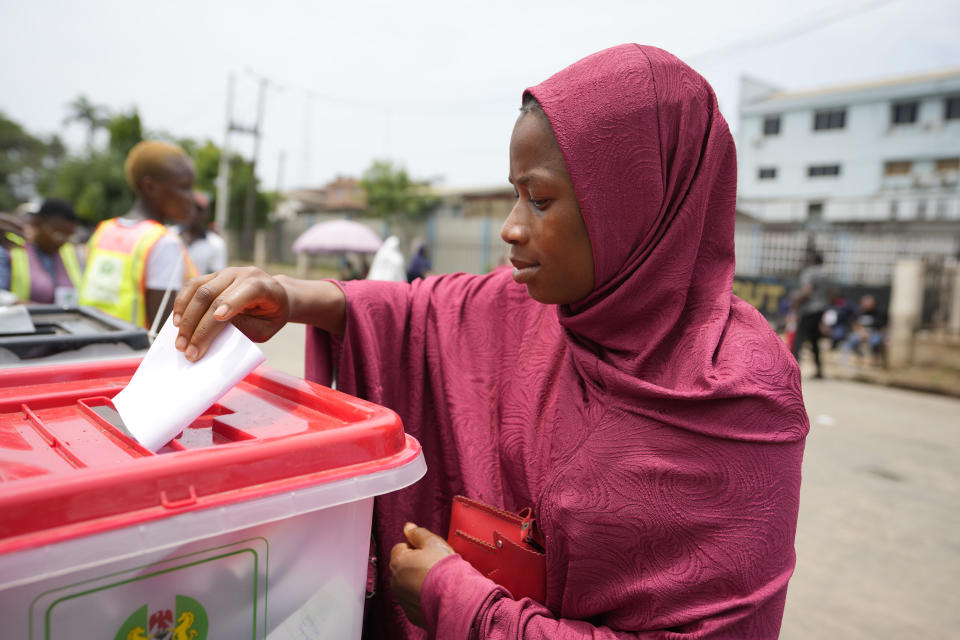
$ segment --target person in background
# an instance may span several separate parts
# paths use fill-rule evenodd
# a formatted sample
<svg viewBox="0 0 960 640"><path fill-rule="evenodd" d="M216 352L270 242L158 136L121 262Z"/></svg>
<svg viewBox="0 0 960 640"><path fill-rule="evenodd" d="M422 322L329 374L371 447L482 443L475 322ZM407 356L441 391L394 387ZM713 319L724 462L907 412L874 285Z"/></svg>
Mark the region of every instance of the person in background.
<svg viewBox="0 0 960 640"><path fill-rule="evenodd" d="M406 282L403 256L399 250L399 240L397 236L391 235L384 242L373 257L367 278L375 280Z"/></svg>
<svg viewBox="0 0 960 640"><path fill-rule="evenodd" d="M737 150L707 80L674 56L653 46L621 45L589 56L524 92L509 146L509 179L518 198L500 230L513 266L484 274L444 274L408 283L371 281L310 281L266 274L254 267L232 268L190 281L177 298L173 319L180 330L174 346L192 361L201 358L227 321L256 341L266 340L288 321L307 323L307 378L328 383L332 363L338 390L392 408L423 448L427 475L409 487L375 498L373 523L379 569L376 593L368 602L364 638L469 640L776 639L793 566L804 442L809 426L797 363L757 309L733 295ZM452 499L458 493L513 513L530 508L546 544L544 600L517 597L465 561L446 543Z"/></svg>
<svg viewBox="0 0 960 640"><path fill-rule="evenodd" d="M829 296L830 302L829 308L823 313L822 323L826 328L825 334L829 335L831 351L839 348L848 337L852 328L852 321L856 311L856 306L849 299L832 290Z"/></svg>
<svg viewBox="0 0 960 640"><path fill-rule="evenodd" d="M830 282L823 268L823 258L819 252L809 251L807 257L806 263L800 274L799 283L800 288L794 299L798 317L796 333L792 347L792 352L797 361L805 343L810 342L816 368L815 378L820 379L824 377L820 354L821 320L829 305Z"/></svg>
<svg viewBox="0 0 960 640"><path fill-rule="evenodd" d="M21 302L70 305L76 304L76 290L82 278L82 265L75 246L70 241L76 230L77 218L71 205L63 200L47 199L28 219L26 237L21 244L7 235L9 249L0 245L0 289L9 289Z"/></svg>
<svg viewBox="0 0 960 640"><path fill-rule="evenodd" d="M186 223L194 214L196 206L193 190L195 175L192 161L180 147L159 141L143 141L134 146L127 156L124 167L127 182L137 195L132 209L123 216L101 222L89 240L87 266L79 294L81 304L95 307L118 318L149 329L159 314L161 323L172 306L173 294L163 303L167 290L175 294L181 287L185 279L194 275L194 270L183 243L177 233L165 227L165 223Z"/></svg>
<svg viewBox="0 0 960 640"><path fill-rule="evenodd" d="M227 250L226 243L222 237L209 228L210 198L206 193L199 191L194 191L195 210L188 223L184 226L181 236L187 247L188 252L198 274L203 275L224 269L227 265Z"/></svg>
<svg viewBox="0 0 960 640"><path fill-rule="evenodd" d="M14 246L24 246L26 232L25 227L19 215L4 212L0 212L0 247L8 249Z"/></svg>
<svg viewBox="0 0 960 640"><path fill-rule="evenodd" d="M419 278L424 278L428 275L432 268L427 245L423 242L420 242L407 268L406 279L410 283Z"/></svg>
<svg viewBox="0 0 960 640"><path fill-rule="evenodd" d="M844 345L844 349L863 357L862 348L865 344L869 350L869 357L872 364L882 365L885 354L885 329L887 322L886 315L882 310L878 309L875 297L869 294L862 296L854 316L852 330Z"/></svg>

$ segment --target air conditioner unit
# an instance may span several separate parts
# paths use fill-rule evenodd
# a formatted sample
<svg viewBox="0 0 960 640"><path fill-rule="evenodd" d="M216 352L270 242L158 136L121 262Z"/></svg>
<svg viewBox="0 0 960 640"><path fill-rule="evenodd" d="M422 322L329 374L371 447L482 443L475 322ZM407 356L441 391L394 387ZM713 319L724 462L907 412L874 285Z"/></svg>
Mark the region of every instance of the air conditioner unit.
<svg viewBox="0 0 960 640"><path fill-rule="evenodd" d="M754 136L752 140L753 146L758 147L762 146L765 138L765 136L761 134L760 135Z"/></svg>
<svg viewBox="0 0 960 640"><path fill-rule="evenodd" d="M947 187L956 186L960 180L960 173L956 170L948 170L940 172L940 182L942 186Z"/></svg>

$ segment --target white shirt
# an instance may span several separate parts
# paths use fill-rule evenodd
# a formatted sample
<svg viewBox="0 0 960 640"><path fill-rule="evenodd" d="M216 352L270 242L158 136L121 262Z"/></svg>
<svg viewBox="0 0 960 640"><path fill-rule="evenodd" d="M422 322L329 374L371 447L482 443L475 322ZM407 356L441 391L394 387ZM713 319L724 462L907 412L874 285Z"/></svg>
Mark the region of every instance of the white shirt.
<svg viewBox="0 0 960 640"><path fill-rule="evenodd" d="M205 237L196 240L187 247L188 252L195 267L200 275L211 273L224 269L227 265L227 250L225 241L217 234L211 231L207 231Z"/></svg>

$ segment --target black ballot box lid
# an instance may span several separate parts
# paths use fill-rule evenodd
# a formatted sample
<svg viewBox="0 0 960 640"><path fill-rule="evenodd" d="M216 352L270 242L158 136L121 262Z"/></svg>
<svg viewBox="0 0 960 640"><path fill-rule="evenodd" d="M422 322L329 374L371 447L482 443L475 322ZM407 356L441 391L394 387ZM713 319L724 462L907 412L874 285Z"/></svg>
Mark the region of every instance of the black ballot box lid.
<svg viewBox="0 0 960 640"><path fill-rule="evenodd" d="M18 322L9 324L5 331L0 326L0 366L73 359L85 356L95 358L99 355L114 356L144 351L149 348L150 343L146 329L113 317L91 307L69 307L54 305L22 305L33 324Z"/></svg>

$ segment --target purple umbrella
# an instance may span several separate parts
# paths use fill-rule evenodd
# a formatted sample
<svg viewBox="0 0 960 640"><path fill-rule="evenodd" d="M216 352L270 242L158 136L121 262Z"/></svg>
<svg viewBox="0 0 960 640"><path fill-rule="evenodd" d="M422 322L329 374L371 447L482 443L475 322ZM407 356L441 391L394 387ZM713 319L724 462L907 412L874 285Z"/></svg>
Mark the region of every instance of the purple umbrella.
<svg viewBox="0 0 960 640"><path fill-rule="evenodd" d="M293 244L293 250L297 253L338 253L343 252L366 253L375 253L380 248L382 241L378 235L368 227L361 223L345 219L338 219L315 224L298 237Z"/></svg>

